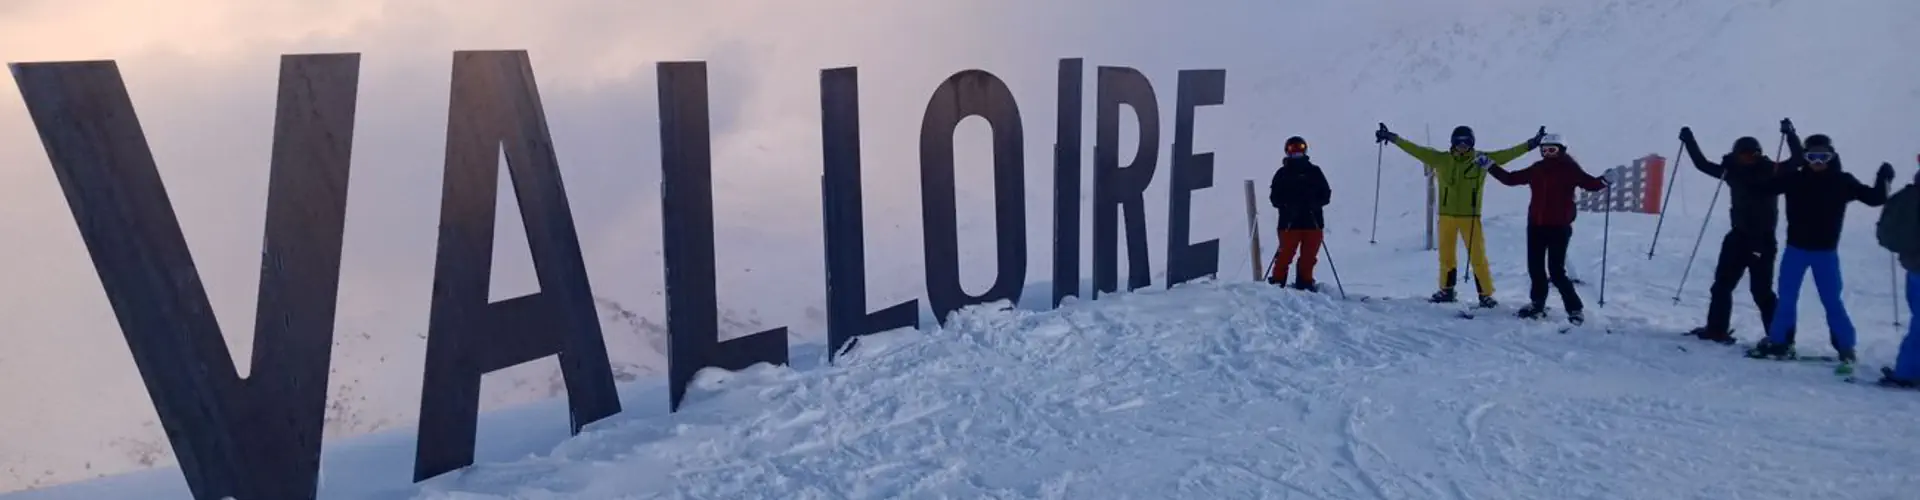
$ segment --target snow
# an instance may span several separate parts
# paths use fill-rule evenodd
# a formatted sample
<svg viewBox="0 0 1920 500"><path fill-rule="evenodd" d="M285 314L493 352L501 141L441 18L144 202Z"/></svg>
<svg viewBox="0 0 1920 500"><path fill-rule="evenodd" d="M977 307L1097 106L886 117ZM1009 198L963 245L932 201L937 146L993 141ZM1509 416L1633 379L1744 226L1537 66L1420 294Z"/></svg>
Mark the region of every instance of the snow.
<svg viewBox="0 0 1920 500"><path fill-rule="evenodd" d="M1646 259L1625 248L1613 250L1607 307L1589 306L1589 324L1561 335L1561 322L1513 319L1511 303L1472 320L1454 317L1464 307L1420 301L1425 281L1374 281L1431 269L1430 254L1347 239L1336 241L1353 250L1343 276L1349 297L1280 289L1235 278L1072 302L1055 311L987 306L966 309L937 331L898 330L864 338L840 366L821 366L819 344L801 345L795 366L704 372L682 413L666 415L659 405L637 407L564 441L564 405L551 401L485 415L480 464L412 486L407 481L412 441L404 432L349 439L326 450L322 497L383 499L846 498L1744 498L1904 498L1920 485L1920 431L1909 424L1920 407L1917 394L1839 382L1822 364L1747 360L1733 348L1684 338L1675 333L1697 321L1690 308L1675 307L1649 282L1667 278L1683 258ZM161 471L5 496L7 500L62 498L147 498L155 492L184 493L177 475ZM1867 367L1891 360L1890 334L1862 318ZM661 401L658 381L623 385L623 400ZM1598 250L1601 219L1581 218L1577 245ZM1653 222L1649 216L1615 216L1615 238ZM1520 227L1500 218L1488 230L1510 241ZM1515 262L1517 245L1493 245L1495 261ZM1494 278L1508 291L1523 285L1511 269ZM1588 302L1598 302L1596 283L1581 286Z"/></svg>
<svg viewBox="0 0 1920 500"><path fill-rule="evenodd" d="M1741 134L1773 142L1775 120L1792 115L1805 133L1831 133L1857 176L1888 158L1905 170L1920 130L1920 75L1904 62L1920 12L1910 1L1489 0L1457 5L1396 2L980 2L887 9L852 1L773 6L619 10L468 6L525 22L479 35L437 33L452 14L426 9L315 41L256 44L243 64L190 58L191 77L164 73L174 54L118 53L236 357L248 356L275 54L356 49L368 53L331 407L322 498L1280 497L1285 498L1911 498L1916 394L1836 383L1823 365L1744 361L1729 348L1676 338L1701 322L1727 200L1707 208L1713 182L1671 157L1678 126L1692 125L1712 158ZM969 311L945 329L870 337L847 366L822 367L817 196L818 163L815 70L854 63L862 67L871 304L922 296L917 191L914 136L928 90L950 71L979 66L1006 78L1020 100L1027 131L1029 278L1047 276L1055 57L1142 68L1152 79L1169 120L1175 69L1227 68L1227 105L1200 109L1195 150L1216 152L1215 186L1195 194L1194 239L1221 238L1220 282L1076 303L1062 310ZM409 483L444 122L446 51L482 47L532 48L627 410L570 440L551 359L488 375L477 466L417 485ZM1335 189L1323 282L1337 263L1348 294L1421 297L1434 289L1434 256L1420 247L1420 176L1402 153L1385 150L1378 244L1370 246L1375 121L1418 140L1466 122L1491 146L1517 142L1542 124L1575 140L1570 149L1593 172L1650 153L1667 155L1681 177L1652 260L1653 216L1614 214L1605 308L1599 307L1601 214L1581 213L1571 257L1592 325L1569 333L1504 317L1524 296L1524 189L1487 187L1487 240L1503 310L1462 321L1441 305L1345 301L1247 284L1239 180L1267 181L1281 137L1304 135ZM7 500L185 498L184 488L18 99L0 99L0 154L9 202L0 233L46 235L11 243L0 274L47 286L0 290L0 489L44 487L0 496ZM710 374L683 413L665 413L652 132L651 63L704 58L713 64L723 334L793 326L796 366ZM1869 235L1876 209L1852 206L1842 256L1865 371L1890 362L1899 339L1888 258ZM983 126L958 131L963 280L971 291L990 281L993 233ZM495 280L508 296L531 286L511 212L503 212ZM1163 266L1167 165L1164 156L1145 202L1155 272ZM1810 289L1801 300L1802 352L1824 353L1822 313ZM1750 341L1760 328L1743 283L1735 292L1734 326ZM1812 36L1780 36L1821 22L1848 27ZM1122 151L1131 151L1132 119L1122 116ZM564 36L529 32L536 24L578 31ZM92 58L96 53L46 52L33 58ZM1704 231L1691 271L1685 254ZM428 43L392 35L431 31Z"/></svg>
<svg viewBox="0 0 1920 500"><path fill-rule="evenodd" d="M540 456L493 464L427 483L415 498L1241 498L1264 497L1337 498L1897 498L1920 485L1911 419L1920 398L1835 382L1821 367L1743 360L1726 347L1685 347L1672 331L1613 309L1601 313L1614 333L1555 334L1555 326L1496 316L1473 320L1452 319L1453 307L1395 301L1361 303L1245 283L1197 285L1073 305L1054 312L973 310L937 333L895 332L862 347L845 367L749 370L724 379L727 389L703 394L684 415L614 421Z"/></svg>

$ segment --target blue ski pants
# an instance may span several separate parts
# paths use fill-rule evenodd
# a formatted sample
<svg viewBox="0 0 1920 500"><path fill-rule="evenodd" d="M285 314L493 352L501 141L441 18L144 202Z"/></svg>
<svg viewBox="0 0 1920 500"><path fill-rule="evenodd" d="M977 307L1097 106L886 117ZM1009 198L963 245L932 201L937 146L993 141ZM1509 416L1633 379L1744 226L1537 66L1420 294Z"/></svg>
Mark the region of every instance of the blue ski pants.
<svg viewBox="0 0 1920 500"><path fill-rule="evenodd" d="M1895 366L1895 378L1908 381L1920 381L1920 316L1909 320L1906 335L1901 343ZM1906 298L1909 310L1916 315L1920 315L1920 272L1906 271Z"/></svg>
<svg viewBox="0 0 1920 500"><path fill-rule="evenodd" d="M1781 256L1779 278L1779 297L1768 337L1773 343L1789 343L1788 330L1795 327L1797 318L1797 303L1805 276L1810 269L1814 278L1815 286L1825 312L1833 347L1842 351L1852 350L1855 346L1856 332L1842 300L1842 276L1837 250L1811 251L1787 245Z"/></svg>

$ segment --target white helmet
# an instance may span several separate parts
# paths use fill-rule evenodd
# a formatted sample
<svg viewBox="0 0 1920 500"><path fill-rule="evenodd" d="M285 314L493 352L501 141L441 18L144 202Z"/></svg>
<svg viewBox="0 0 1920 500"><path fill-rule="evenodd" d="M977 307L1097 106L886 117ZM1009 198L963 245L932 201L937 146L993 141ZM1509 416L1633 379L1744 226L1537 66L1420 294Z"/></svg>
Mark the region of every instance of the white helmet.
<svg viewBox="0 0 1920 500"><path fill-rule="evenodd" d="M1548 133L1543 136L1539 143L1541 145L1555 145L1565 148L1565 145L1560 135L1556 133Z"/></svg>

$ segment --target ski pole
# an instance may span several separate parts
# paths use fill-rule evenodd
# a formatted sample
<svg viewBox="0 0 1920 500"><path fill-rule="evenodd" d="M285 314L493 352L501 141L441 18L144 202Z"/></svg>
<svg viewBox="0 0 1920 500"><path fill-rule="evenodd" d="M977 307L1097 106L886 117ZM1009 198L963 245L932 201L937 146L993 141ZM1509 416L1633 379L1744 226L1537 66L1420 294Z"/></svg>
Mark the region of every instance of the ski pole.
<svg viewBox="0 0 1920 500"><path fill-rule="evenodd" d="M1603 219L1602 267L1600 281L1598 305L1604 309L1606 302L1606 280L1608 269L1607 263L1610 234L1610 216L1614 208L1611 193L1611 183L1606 188L1605 198L1606 204Z"/></svg>
<svg viewBox="0 0 1920 500"><path fill-rule="evenodd" d="M1346 300L1347 296L1344 291L1344 287L1337 271L1337 266L1334 262L1330 248L1323 239L1321 246L1322 253L1326 258L1335 280L1336 285L1340 292L1342 300Z"/></svg>
<svg viewBox="0 0 1920 500"><path fill-rule="evenodd" d="M1683 155L1685 145L1683 141L1675 156L1674 167L1669 175L1669 182L1666 193L1661 205L1660 213L1656 222L1656 228L1654 232L1647 256L1650 261L1653 257L1659 240L1660 233L1664 222L1664 216L1670 204L1680 172L1680 165L1685 159Z"/></svg>
<svg viewBox="0 0 1920 500"><path fill-rule="evenodd" d="M1717 184L1707 210L1707 214L1703 220L1700 231L1683 271L1681 280L1672 299L1675 304L1679 303L1681 294L1693 264L1697 257L1697 253L1708 225L1712 219L1713 209L1717 202L1718 194L1725 185L1724 173Z"/></svg>
<svg viewBox="0 0 1920 500"><path fill-rule="evenodd" d="M1384 143L1377 143L1376 150L1376 187L1369 244L1377 244L1377 227L1383 167L1383 159Z"/></svg>
<svg viewBox="0 0 1920 500"><path fill-rule="evenodd" d="M1901 299L1897 282L1898 266L1896 254L1889 253L1890 273L1889 271L1890 297L1893 303L1890 309L1892 318L1892 325L1897 328L1902 326L1899 317Z"/></svg>

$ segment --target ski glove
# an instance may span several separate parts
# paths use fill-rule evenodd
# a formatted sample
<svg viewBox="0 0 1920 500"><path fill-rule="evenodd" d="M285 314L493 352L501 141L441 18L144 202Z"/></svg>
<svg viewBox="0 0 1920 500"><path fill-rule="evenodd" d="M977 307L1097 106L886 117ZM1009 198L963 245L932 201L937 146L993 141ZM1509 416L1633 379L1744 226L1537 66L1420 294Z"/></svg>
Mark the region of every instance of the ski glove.
<svg viewBox="0 0 1920 500"><path fill-rule="evenodd" d="M1494 162L1483 153L1478 153L1473 160L1475 166L1483 170L1485 170L1493 166Z"/></svg>
<svg viewBox="0 0 1920 500"><path fill-rule="evenodd" d="M1795 128L1789 118L1783 118L1780 122L1780 133L1787 135L1791 135L1795 133Z"/></svg>
<svg viewBox="0 0 1920 500"><path fill-rule="evenodd" d="M1375 133L1376 142L1384 144L1397 138L1397 134L1390 131L1388 129L1382 122Z"/></svg>
<svg viewBox="0 0 1920 500"><path fill-rule="evenodd" d="M1890 163L1883 162L1878 171L1876 177L1880 183L1890 183L1895 176L1894 170Z"/></svg>
<svg viewBox="0 0 1920 500"><path fill-rule="evenodd" d="M1527 143L1529 149L1537 149L1546 134L1544 126L1541 126L1537 131L1536 135L1529 139Z"/></svg>
<svg viewBox="0 0 1920 500"><path fill-rule="evenodd" d="M1684 125L1679 134L1679 140L1688 144L1695 144L1695 137L1689 126L1684 128Z"/></svg>

